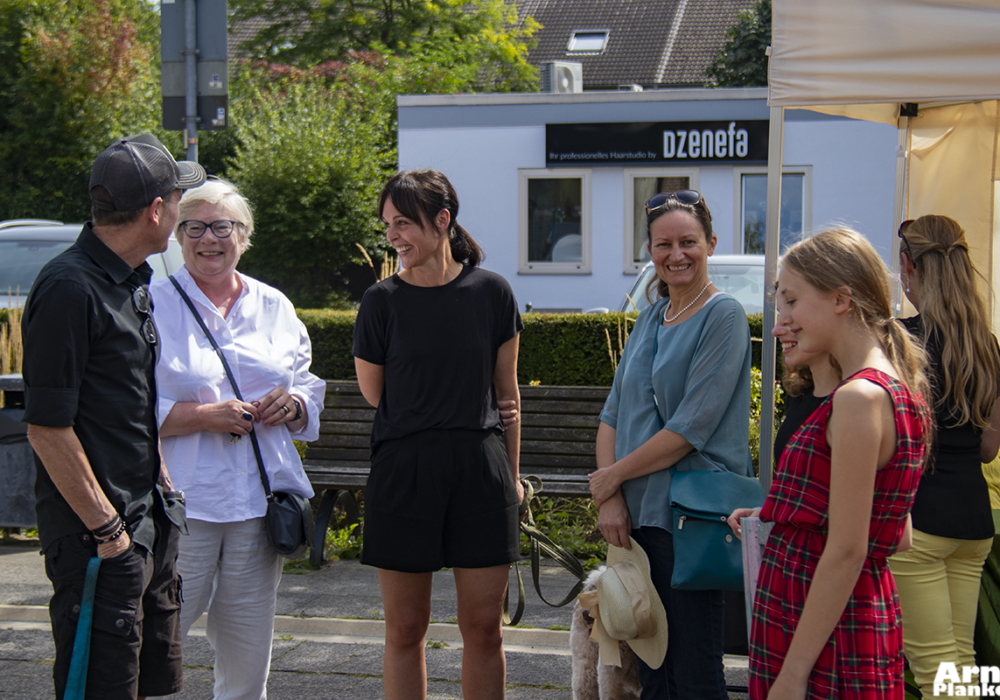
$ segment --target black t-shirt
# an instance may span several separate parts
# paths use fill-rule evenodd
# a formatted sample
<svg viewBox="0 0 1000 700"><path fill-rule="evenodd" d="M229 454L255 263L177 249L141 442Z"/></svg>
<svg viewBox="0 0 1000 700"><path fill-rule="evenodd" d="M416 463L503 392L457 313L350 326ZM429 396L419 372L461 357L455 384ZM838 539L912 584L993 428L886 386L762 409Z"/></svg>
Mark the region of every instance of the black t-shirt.
<svg viewBox="0 0 1000 700"><path fill-rule="evenodd" d="M467 265L453 282L438 287L414 287L395 275L369 288L362 301L355 325L353 355L365 361L384 366L385 382L373 426L371 441L373 449L381 442L432 429L502 429L493 382L499 347L516 336L523 328L514 295L505 279L494 273Z"/></svg>
<svg viewBox="0 0 1000 700"><path fill-rule="evenodd" d="M27 299L22 326L24 349L23 377L26 391L24 423L50 427L72 427L81 443L99 485L117 512L127 521L132 540L152 551L155 529L150 515L154 500L153 492L159 473L158 434L156 416L155 366L159 346L147 343L140 329L144 321L153 324L152 317L135 311L132 299L134 289L148 284L152 270L145 262L134 270L96 236L88 222L74 245L48 263L40 272ZM52 482L36 455L36 512L42 549L59 537L88 530Z"/></svg>
<svg viewBox="0 0 1000 700"><path fill-rule="evenodd" d="M982 471L980 456L981 432L970 423L955 426L951 406L947 402L935 408L935 433L932 448L931 467L922 474L912 511L913 527L921 531L936 536L968 540L978 540L993 537L994 529L988 486ZM929 360L929 373L935 397L944 385L940 340L932 336L924 344ZM910 333L922 343L924 336L920 316L900 320Z"/></svg>
<svg viewBox="0 0 1000 700"><path fill-rule="evenodd" d="M801 394L797 396L785 395L785 413L783 422L776 433L774 445L774 456L775 464L779 463L782 454L791 438L797 431L819 407L827 397L816 397L810 388L808 393Z"/></svg>

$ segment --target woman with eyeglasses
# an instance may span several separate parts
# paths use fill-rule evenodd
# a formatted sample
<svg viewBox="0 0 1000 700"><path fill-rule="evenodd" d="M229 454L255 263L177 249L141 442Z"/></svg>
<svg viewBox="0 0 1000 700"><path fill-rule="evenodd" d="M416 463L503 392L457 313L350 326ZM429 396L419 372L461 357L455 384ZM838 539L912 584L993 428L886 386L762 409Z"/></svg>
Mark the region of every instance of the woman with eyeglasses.
<svg viewBox="0 0 1000 700"><path fill-rule="evenodd" d="M174 275L224 353L244 400L238 400L221 362L188 306L169 278L151 284L155 320L161 330L162 349L156 373L162 453L177 487L185 492L190 535L181 539L178 566L184 585L180 623L183 636L207 609L207 638L216 652L214 698L265 698L277 591L284 560L269 543L263 524L267 503L249 433L256 433L271 489L311 497L313 493L292 440L316 440L326 383L310 372L311 342L290 301L281 292L235 270L242 254L249 246L254 227L250 203L228 181L212 180L185 193L175 234L182 247L185 266Z"/></svg>
<svg viewBox="0 0 1000 700"><path fill-rule="evenodd" d="M630 549L629 534L649 556L652 579L667 612L669 640L664 662L653 667L637 659L643 698L697 698L701 700L725 700L728 696L722 663L724 603L722 591L672 589L671 580L674 559L670 490L673 473L688 470L728 470L745 476L751 472L748 439L751 353L750 334L745 311L732 296L718 291L709 280L707 263L717 244L706 200L696 191L686 190L652 197L646 204L648 248L657 273L656 300L639 315L625 348L599 424L596 450L599 469L591 475L590 489L598 507L600 528L608 543Z"/></svg>
<svg viewBox="0 0 1000 700"><path fill-rule="evenodd" d="M1000 353L991 330L987 307L977 287L978 273L970 258L968 242L960 225L949 217L930 215L905 223L899 228L901 280L906 295L919 314L901 322L927 350L936 428L929 464L922 476L912 511L913 548L890 558L889 563L898 588L902 613L905 656L925 698L931 696L939 664L950 661L959 668L975 665L973 638L982 568L993 544L994 530L988 486L980 465L996 457L1000 440Z"/></svg>

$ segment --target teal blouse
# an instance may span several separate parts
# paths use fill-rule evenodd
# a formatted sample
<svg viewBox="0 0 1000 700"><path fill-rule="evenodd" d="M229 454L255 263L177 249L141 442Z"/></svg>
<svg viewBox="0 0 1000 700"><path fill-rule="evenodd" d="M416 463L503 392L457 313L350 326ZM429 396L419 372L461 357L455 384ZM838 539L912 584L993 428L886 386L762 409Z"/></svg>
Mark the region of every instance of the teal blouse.
<svg viewBox="0 0 1000 700"><path fill-rule="evenodd" d="M622 486L633 527L652 526L672 531L672 510L670 506L670 485L674 470L727 470L743 475L752 474L749 440L751 346L748 321L741 305L726 293L715 294L693 317L669 328L661 324L669 299L660 299L640 314L626 344L611 390L599 420L616 429L616 459L621 460L664 428L682 435L694 448L671 468L624 482Z"/></svg>

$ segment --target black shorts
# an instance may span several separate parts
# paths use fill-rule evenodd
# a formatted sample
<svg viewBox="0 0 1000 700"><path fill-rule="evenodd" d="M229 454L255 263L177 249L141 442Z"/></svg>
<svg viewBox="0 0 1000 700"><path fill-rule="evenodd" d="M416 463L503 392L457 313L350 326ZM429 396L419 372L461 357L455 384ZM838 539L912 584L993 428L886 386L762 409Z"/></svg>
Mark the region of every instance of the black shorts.
<svg viewBox="0 0 1000 700"><path fill-rule="evenodd" d="M164 519L156 524L156 540L153 553L134 543L123 554L102 561L97 579L86 690L86 698L121 699L172 694L181 690L183 677L179 620L180 581L176 568L179 532ZM45 551L46 572L55 587L49 607L56 652L53 674L57 697L63 697L68 678L87 565L96 552L96 546L88 532L58 538Z"/></svg>
<svg viewBox="0 0 1000 700"><path fill-rule="evenodd" d="M433 572L444 567L479 568L508 564L519 559L518 502L503 437L499 431L473 430L433 430L381 443L373 455L371 469L365 492L365 509L362 563L384 569L415 573Z"/></svg>

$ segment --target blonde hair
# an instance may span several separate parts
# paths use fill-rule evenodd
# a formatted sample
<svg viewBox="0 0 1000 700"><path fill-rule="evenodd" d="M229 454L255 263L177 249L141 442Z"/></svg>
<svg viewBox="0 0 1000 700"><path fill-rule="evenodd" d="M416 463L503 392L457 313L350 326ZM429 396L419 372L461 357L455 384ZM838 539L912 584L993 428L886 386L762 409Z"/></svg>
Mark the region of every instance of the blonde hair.
<svg viewBox="0 0 1000 700"><path fill-rule="evenodd" d="M180 242L184 239L179 227L180 223L188 219L194 210L206 203L217 206L226 206L243 225L235 227L239 242L241 255L251 246L250 239L254 231L254 224L252 208L249 202L235 185L223 179L213 177L200 186L185 191L180 201L178 222L174 235Z"/></svg>
<svg viewBox="0 0 1000 700"><path fill-rule="evenodd" d="M991 411L1000 391L1000 354L989 324L986 305L976 286L976 276L980 275L972 263L963 229L956 221L946 216L929 215L919 218L903 230L903 252L909 257L919 273L921 296L920 317L923 325L924 343L940 342L942 386L934 386L936 407L949 407L955 425L970 423L984 431L989 425Z"/></svg>
<svg viewBox="0 0 1000 700"><path fill-rule="evenodd" d="M923 350L891 315L891 297L888 277L883 262L869 242L860 234L846 227L825 230L792 246L782 258L781 264L799 274L810 284L821 291L838 292L845 287L850 290L852 306L861 322L876 333L883 350L904 384L912 391L925 397L930 396L929 385L925 372L926 356ZM929 428L930 418L927 414L924 418Z"/></svg>

